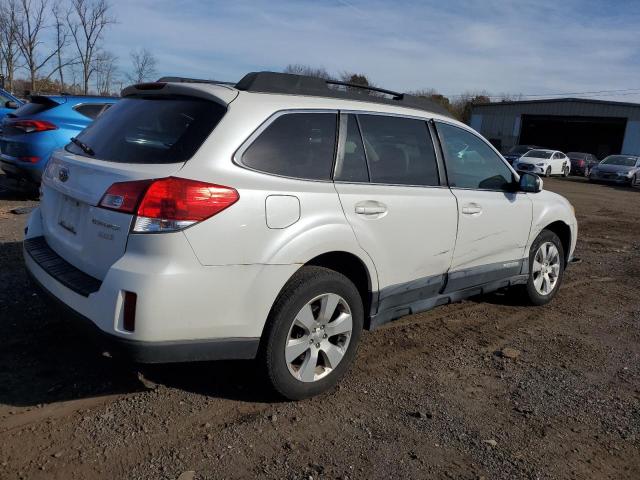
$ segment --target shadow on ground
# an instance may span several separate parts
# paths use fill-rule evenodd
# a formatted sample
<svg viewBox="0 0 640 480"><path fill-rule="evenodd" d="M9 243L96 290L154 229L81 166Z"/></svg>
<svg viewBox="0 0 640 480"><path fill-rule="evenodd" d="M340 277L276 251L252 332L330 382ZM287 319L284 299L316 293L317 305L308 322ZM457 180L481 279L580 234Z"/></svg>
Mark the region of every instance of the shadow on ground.
<svg viewBox="0 0 640 480"><path fill-rule="evenodd" d="M209 396L257 402L271 401L255 371L255 361L216 362L166 365L135 365L124 360L104 355L99 343L82 328L77 328L77 320L55 304L29 280L23 265L20 242L0 243L0 342L0 405L29 406L108 395L146 391L150 382Z"/></svg>

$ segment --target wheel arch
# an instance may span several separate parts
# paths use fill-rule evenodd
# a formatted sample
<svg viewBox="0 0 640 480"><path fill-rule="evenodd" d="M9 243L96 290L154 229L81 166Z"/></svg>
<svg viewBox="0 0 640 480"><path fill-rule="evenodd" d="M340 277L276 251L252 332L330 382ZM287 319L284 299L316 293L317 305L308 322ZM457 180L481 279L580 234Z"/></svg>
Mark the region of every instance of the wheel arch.
<svg viewBox="0 0 640 480"><path fill-rule="evenodd" d="M561 242L564 252L564 259L565 267L567 265L571 248L572 241L571 234L571 230L570 226L561 220L557 220L545 226L542 230L547 230L551 231L556 234L559 238Z"/></svg>
<svg viewBox="0 0 640 480"><path fill-rule="evenodd" d="M359 292L362 299L365 315L364 327L369 329L369 320L374 293L373 278L367 266L362 259L352 253L344 251L333 251L318 255L307 262L303 266L311 265L324 267L338 272L344 275L355 285Z"/></svg>

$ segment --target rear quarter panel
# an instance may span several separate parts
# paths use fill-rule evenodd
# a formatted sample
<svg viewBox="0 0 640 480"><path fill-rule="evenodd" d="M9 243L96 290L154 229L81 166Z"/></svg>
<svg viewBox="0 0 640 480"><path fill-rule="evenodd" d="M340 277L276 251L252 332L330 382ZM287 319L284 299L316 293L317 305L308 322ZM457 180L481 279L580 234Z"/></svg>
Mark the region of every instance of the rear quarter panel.
<svg viewBox="0 0 640 480"><path fill-rule="evenodd" d="M280 110L277 103L243 101L239 98L230 104L228 112L193 158L187 162L177 175L232 187L239 192L240 200L225 211L184 231L198 258L205 265L254 264L303 264L318 255L333 251L343 251L356 255L369 269L373 287L377 288L375 269L371 260L358 244L352 229L346 220L333 182L300 180L253 171L234 163L234 156L237 150L254 131L273 114ZM265 211L267 197L272 194L295 196L300 202L300 219L286 228L268 228Z"/></svg>

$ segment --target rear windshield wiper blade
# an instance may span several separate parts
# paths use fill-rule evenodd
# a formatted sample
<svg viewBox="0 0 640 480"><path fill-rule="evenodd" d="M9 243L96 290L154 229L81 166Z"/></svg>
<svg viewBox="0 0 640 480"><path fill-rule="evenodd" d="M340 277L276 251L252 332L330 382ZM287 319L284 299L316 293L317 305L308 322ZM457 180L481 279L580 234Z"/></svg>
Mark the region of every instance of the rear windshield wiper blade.
<svg viewBox="0 0 640 480"><path fill-rule="evenodd" d="M75 137L73 137L69 140L73 143L82 149L84 153L89 154L87 155L95 156L95 151L94 153L93 149L83 142Z"/></svg>

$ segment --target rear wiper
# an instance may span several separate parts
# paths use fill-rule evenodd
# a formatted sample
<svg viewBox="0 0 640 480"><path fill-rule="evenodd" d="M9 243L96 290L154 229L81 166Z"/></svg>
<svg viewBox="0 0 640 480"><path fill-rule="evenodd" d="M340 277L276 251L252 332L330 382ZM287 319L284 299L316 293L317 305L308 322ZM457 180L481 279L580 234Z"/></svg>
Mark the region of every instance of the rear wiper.
<svg viewBox="0 0 640 480"><path fill-rule="evenodd" d="M70 141L82 149L84 153L89 154L87 155L95 156L95 151L94 153L93 149L83 142L75 137L71 137Z"/></svg>

